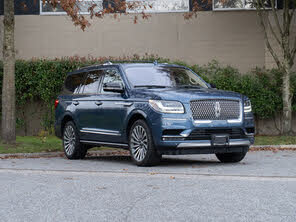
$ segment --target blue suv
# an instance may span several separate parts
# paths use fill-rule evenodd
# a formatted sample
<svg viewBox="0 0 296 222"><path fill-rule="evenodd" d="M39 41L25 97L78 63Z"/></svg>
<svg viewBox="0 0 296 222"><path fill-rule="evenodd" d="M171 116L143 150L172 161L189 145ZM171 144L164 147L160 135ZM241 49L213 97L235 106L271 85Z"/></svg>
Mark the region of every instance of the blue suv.
<svg viewBox="0 0 296 222"><path fill-rule="evenodd" d="M55 102L55 131L57 136L62 139L65 155L70 159L80 159L84 158L89 148L101 146L116 147L129 149L133 162L139 166L149 166L157 164L163 155L204 154L215 154L221 162L239 162L244 158L250 146L254 141L254 122L250 100L245 96L234 92L218 90L206 82L190 69L178 65L150 63L129 63L113 64L109 62L105 64L89 66L69 73L65 81L63 92Z"/></svg>

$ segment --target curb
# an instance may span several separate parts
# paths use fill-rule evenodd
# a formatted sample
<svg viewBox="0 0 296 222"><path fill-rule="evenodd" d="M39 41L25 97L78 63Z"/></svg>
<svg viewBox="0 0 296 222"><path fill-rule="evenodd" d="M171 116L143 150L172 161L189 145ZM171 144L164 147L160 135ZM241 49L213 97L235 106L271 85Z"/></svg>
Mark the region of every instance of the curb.
<svg viewBox="0 0 296 222"><path fill-rule="evenodd" d="M16 153L0 154L0 159L14 159L33 158L44 158L61 157L65 157L64 152L43 152L39 153ZM88 151L87 156L88 157L104 156L119 155L125 155L125 156L129 155L129 151L125 150L115 149L113 150L104 150L92 151Z"/></svg>
<svg viewBox="0 0 296 222"><path fill-rule="evenodd" d="M16 153L0 154L0 159L14 159L33 158L46 158L61 157L65 157L63 152L43 152L39 153ZM296 144L294 145L261 145L251 146L250 149L251 152L258 151L271 151L275 152L280 151L296 151ZM129 156L129 150L117 149L110 150L112 149L108 150L88 151L87 156L88 157L104 156L119 155Z"/></svg>
<svg viewBox="0 0 296 222"><path fill-rule="evenodd" d="M250 147L250 151L286 151L284 150L296 151L296 144L292 144L294 145L255 145Z"/></svg>

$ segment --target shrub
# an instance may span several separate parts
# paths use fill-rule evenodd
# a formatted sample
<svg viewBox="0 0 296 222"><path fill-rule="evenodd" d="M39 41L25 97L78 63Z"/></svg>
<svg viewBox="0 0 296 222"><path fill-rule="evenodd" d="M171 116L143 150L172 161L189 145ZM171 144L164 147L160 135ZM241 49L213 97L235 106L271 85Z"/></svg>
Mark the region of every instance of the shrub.
<svg viewBox="0 0 296 222"><path fill-rule="evenodd" d="M264 119L274 117L276 113L281 112L282 108L281 87L281 72L277 69L273 69L269 70L261 68L257 68L245 74L241 74L238 70L234 68L229 66L223 67L218 62L214 61L206 65L202 66L195 65L191 68L202 77L209 82L215 84L219 90L220 89L238 92L248 96L251 100L253 107L254 114L259 118ZM293 100L293 110L296 111L296 77L294 73L291 80L292 85L291 90L294 95Z"/></svg>
<svg viewBox="0 0 296 222"><path fill-rule="evenodd" d="M130 61L135 60L142 61L153 60L157 59L160 62L171 62L167 59L163 59L153 55L146 55L142 57L135 55L131 57L114 58L110 57L91 58L77 57L69 57L51 60L41 59L33 59L28 61L20 60L16 60L16 96L17 106L19 110L29 101L41 101L48 106L48 112L44 114L43 125L45 129L51 129L53 125L53 108L54 100L61 91L65 77L67 73L81 67L97 63L101 63L107 60L123 60ZM184 62L180 61L173 61L175 63L189 67L207 81L216 85L218 89L233 91L241 93L249 97L252 103L254 114L260 119L274 117L276 113L281 112L282 108L281 89L281 74L279 70L275 69L267 70L268 69L257 68L247 73L242 74L235 68L228 66L221 66L217 61L213 61L206 65L201 66L197 65L190 66ZM291 89L294 95L293 102L293 110L296 111L296 75L294 74L291 79L292 85ZM3 66L0 61L0 91L2 87Z"/></svg>

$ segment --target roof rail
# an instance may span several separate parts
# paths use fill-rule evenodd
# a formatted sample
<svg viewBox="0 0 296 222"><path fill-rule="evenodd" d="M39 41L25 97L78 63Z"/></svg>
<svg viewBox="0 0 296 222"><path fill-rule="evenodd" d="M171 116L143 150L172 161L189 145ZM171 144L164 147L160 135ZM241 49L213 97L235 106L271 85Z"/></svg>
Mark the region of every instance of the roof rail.
<svg viewBox="0 0 296 222"><path fill-rule="evenodd" d="M105 65L112 65L113 63L112 62L108 60L109 61L106 61L102 64Z"/></svg>
<svg viewBox="0 0 296 222"><path fill-rule="evenodd" d="M95 67L101 64L93 64L91 65L80 67L78 67L77 70L81 70L90 68Z"/></svg>
<svg viewBox="0 0 296 222"><path fill-rule="evenodd" d="M146 60L109 60L107 61L106 61L102 64L107 63L153 63L156 61Z"/></svg>

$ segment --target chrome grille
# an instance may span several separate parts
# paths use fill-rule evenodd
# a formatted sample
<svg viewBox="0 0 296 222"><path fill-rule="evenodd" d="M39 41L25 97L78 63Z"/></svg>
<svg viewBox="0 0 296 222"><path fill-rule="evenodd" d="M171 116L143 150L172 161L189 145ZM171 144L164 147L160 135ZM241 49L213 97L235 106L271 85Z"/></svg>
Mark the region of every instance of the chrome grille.
<svg viewBox="0 0 296 222"><path fill-rule="evenodd" d="M204 100L192 100L190 103L191 110L193 119L196 120L228 120L239 119L240 117L240 103L238 100L216 99L208 99Z"/></svg>

